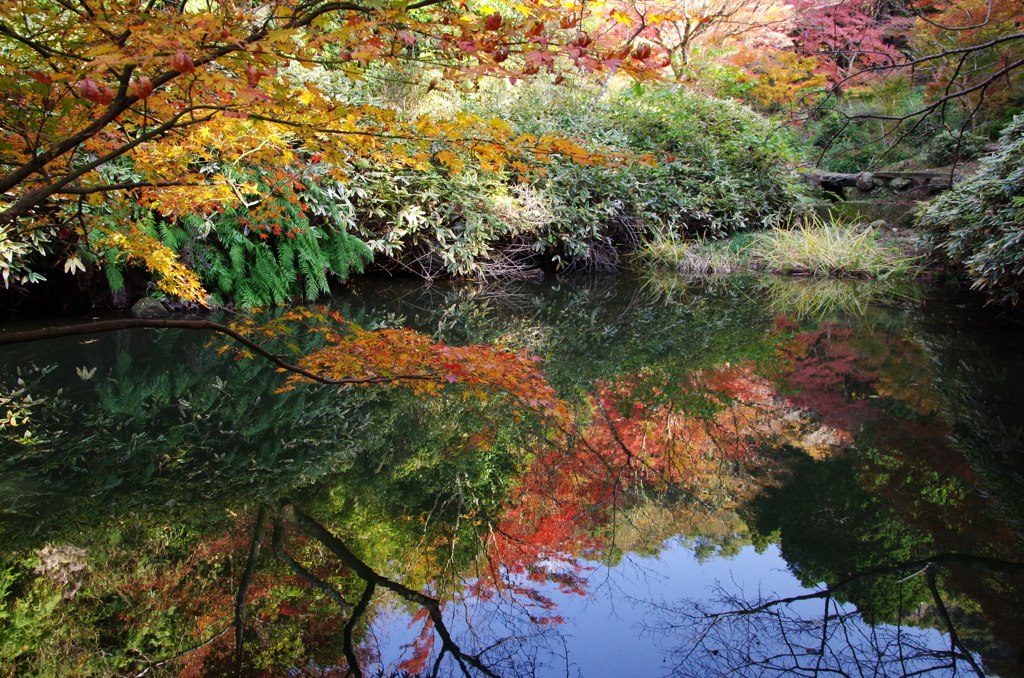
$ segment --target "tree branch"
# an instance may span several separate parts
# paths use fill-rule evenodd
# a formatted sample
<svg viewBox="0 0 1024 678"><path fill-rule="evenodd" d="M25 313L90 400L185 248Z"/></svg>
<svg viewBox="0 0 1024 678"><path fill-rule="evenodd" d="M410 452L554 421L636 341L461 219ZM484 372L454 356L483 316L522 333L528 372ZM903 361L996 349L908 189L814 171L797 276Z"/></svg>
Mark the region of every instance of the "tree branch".
<svg viewBox="0 0 1024 678"><path fill-rule="evenodd" d="M708 618L755 614L779 606L801 601L833 596L838 591L850 585L865 579L902 572L911 569L919 570L918 574L929 572L935 566L951 565L966 567L980 571L1019 576L1024 575L1024 563L956 553L934 554L928 558L909 561L886 567L874 568L854 574L821 590L801 595L771 600L753 607L706 614Z"/></svg>
<svg viewBox="0 0 1024 678"><path fill-rule="evenodd" d="M256 519L245 570L239 584L234 607L235 647L235 657L237 669L241 673L244 661L244 641L246 600L248 588L256 571L263 540L265 535L268 512L265 506L260 506Z"/></svg>
<svg viewBox="0 0 1024 678"><path fill-rule="evenodd" d="M439 601L378 574L350 550L345 543L320 524L293 505L286 505L281 508L282 517L294 524L302 531L319 541L358 576L368 583L367 591L372 596L372 589L369 585L379 586L395 593L407 600L422 606L427 611L442 642L443 650L450 651L468 676L465 663L492 678L500 678L476 656L465 653L452 638L442 615Z"/></svg>
<svg viewBox="0 0 1024 678"><path fill-rule="evenodd" d="M131 329L178 329L211 331L226 335L284 370L295 373L317 382L332 385L367 384L383 384L415 380L437 380L437 374L403 374L385 377L346 378L338 379L328 378L287 362L279 355L271 352L228 326L210 321L200 320L119 319L83 324L54 327L21 332L0 333L0 345L12 345L70 336L76 336Z"/></svg>
<svg viewBox="0 0 1024 678"><path fill-rule="evenodd" d="M138 182L130 182L84 187L65 187L55 192L55 194L64 195L86 195L103 192L111 192L116 191L150 187L159 188L181 186L194 186L199 184L192 182L174 182L170 181L162 182L154 182L140 181Z"/></svg>
<svg viewBox="0 0 1024 678"><path fill-rule="evenodd" d="M301 565L289 554L284 549L283 543L285 534L284 527L279 518L275 516L272 543L272 548L276 557L288 566L293 572L332 599L338 607L342 615L347 615L352 610L352 606L344 598L340 592L328 583L318 578Z"/></svg>

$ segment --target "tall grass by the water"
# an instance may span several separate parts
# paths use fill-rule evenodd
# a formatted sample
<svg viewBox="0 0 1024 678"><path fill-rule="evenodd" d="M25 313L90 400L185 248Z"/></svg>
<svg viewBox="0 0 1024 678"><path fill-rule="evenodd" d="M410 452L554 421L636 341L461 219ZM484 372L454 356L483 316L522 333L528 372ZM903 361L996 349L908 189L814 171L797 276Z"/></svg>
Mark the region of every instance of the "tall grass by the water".
<svg viewBox="0 0 1024 678"><path fill-rule="evenodd" d="M635 253L635 260L646 266L672 269L682 273L702 276L747 269L749 265L749 258L746 254L747 247L752 240L752 236L748 234L737 235L727 240L717 240L703 239L685 240L674 236L658 234L645 241Z"/></svg>
<svg viewBox="0 0 1024 678"><path fill-rule="evenodd" d="M919 273L923 262L920 256L899 245L895 240L883 238L878 228L868 225L810 218L790 228L777 228L758 234L751 246L751 255L756 262L770 270L797 275L811 275L820 277L911 278Z"/></svg>

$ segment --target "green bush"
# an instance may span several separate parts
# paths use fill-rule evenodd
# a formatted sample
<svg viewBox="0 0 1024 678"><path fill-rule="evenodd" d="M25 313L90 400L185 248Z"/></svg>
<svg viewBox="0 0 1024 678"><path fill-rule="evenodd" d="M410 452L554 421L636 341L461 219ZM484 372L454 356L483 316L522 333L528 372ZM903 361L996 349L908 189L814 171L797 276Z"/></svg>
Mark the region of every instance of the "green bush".
<svg viewBox="0 0 1024 678"><path fill-rule="evenodd" d="M525 210L524 193L509 183L503 173L485 171L468 167L454 174L443 168L378 170L363 167L350 175L347 183L334 185L329 192L333 198L344 204L350 217L348 229L364 240L373 252L378 266L405 270L426 278L447 275L470 276L499 271L500 252L521 241L521 235L535 230L546 219L542 210ZM524 268L536 253L528 246L519 257Z"/></svg>
<svg viewBox="0 0 1024 678"><path fill-rule="evenodd" d="M918 213L918 224L933 232L937 251L954 264L964 267L975 288L989 290L1006 301L1016 302L1024 283L1024 161L1024 116L1019 116L1003 131L997 152L982 159L978 173L956 184L952 190L941 195Z"/></svg>
<svg viewBox="0 0 1024 678"><path fill-rule="evenodd" d="M538 247L561 257L586 257L595 245L611 242L633 244L657 234L716 237L781 222L800 200L789 169L794 156L784 130L742 105L670 88L634 88L597 100L594 92L535 87L521 88L510 104L508 91L496 94L519 132L538 135L554 134L581 139L591 149L608 148L636 155L650 154L655 160L654 165L637 162L612 165L590 165L558 160L545 175L531 181L556 218L537 231Z"/></svg>
<svg viewBox="0 0 1024 678"><path fill-rule="evenodd" d="M922 106L923 89L902 78L894 78L871 87L861 88L838 99L831 97L822 103L819 113L800 129L806 143L813 147L814 159L820 169L831 172L857 173L914 158L936 133L936 128L932 123L902 127L898 131L887 117L900 117ZM857 118L862 115L879 117Z"/></svg>
<svg viewBox="0 0 1024 678"><path fill-rule="evenodd" d="M927 161L934 166L943 166L958 162L965 162L977 158L984 148L988 140L985 138L969 132L943 130L932 138L928 145L927 154Z"/></svg>
<svg viewBox="0 0 1024 678"><path fill-rule="evenodd" d="M789 164L794 160L793 153L778 125L738 104L688 93L680 89L661 89L641 92L611 103L609 119L627 133L633 148L661 156L663 161L654 167L641 167L636 170L642 184L640 193L630 197L637 212L655 215L655 221L674 225L690 233L718 236L778 223L787 216L797 199Z"/></svg>
<svg viewBox="0 0 1024 678"><path fill-rule="evenodd" d="M598 92L578 87L558 87L543 84L511 86L499 83L459 102L463 111L483 118L502 117L520 135L569 137L594 152L615 151L638 157L649 154L657 160L654 165L637 162L582 164L567 158L556 158L534 175L466 169L454 175L437 166L428 170L376 171L367 168L351 173L347 184L330 190L352 208L352 231L369 244L381 266L403 268L428 277L441 274L488 276L517 275L529 268L551 264L601 268L618 263L621 244L631 248L654 233L714 237L781 222L799 199L788 168L793 155L779 128L741 105L668 89L634 89L597 101Z"/></svg>

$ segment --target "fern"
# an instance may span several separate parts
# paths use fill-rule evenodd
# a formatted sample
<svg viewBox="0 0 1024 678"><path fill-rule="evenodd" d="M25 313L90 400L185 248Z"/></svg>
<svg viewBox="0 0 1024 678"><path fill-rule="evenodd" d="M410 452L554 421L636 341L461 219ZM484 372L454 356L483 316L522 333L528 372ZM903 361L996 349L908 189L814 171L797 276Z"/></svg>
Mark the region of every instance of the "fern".
<svg viewBox="0 0 1024 678"><path fill-rule="evenodd" d="M367 245L346 231L354 225L356 210L354 200L361 190L340 186L322 187L309 180L298 194L299 186L271 178L255 169L237 166L224 168L225 174L238 182L255 184L264 199L251 206L230 208L211 215L186 214L173 221L160 221L152 224L153 233L178 254L184 253L217 303L234 302L241 305L264 306L301 296L312 300L330 292L329 274L344 280L351 271L360 271L373 256Z"/></svg>
<svg viewBox="0 0 1024 678"><path fill-rule="evenodd" d="M313 246L301 249L298 251L299 269L303 273L305 286L305 295L307 299L316 299L321 293L325 294L329 292L329 287L325 272L326 268L323 253L314 237Z"/></svg>
<svg viewBox="0 0 1024 678"><path fill-rule="evenodd" d="M296 279L299 274L296 265L297 248L300 244L291 239L285 238L279 238L277 244L277 261L283 272L290 280Z"/></svg>
<svg viewBox="0 0 1024 678"><path fill-rule="evenodd" d="M244 278L248 267L246 254L251 245L241 234L233 233L230 236L229 252L228 253L230 264L231 275L235 282L240 279Z"/></svg>
<svg viewBox="0 0 1024 678"><path fill-rule="evenodd" d="M115 294L121 292L124 288L124 277L122 267L115 262L108 261L108 265L104 266L103 270L106 276L111 291Z"/></svg>

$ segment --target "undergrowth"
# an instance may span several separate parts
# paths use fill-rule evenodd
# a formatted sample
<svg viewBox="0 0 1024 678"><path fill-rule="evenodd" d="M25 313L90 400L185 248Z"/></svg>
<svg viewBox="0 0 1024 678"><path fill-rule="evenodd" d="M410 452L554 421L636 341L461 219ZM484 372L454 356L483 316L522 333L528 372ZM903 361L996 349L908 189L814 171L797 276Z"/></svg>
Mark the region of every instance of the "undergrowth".
<svg viewBox="0 0 1024 678"><path fill-rule="evenodd" d="M685 274L702 275L725 273L746 269L750 267L749 245L753 238L753 234L740 234L725 240L713 240L705 238L685 239L670 233L660 232L651 237L645 238L634 254L633 263L641 267L669 268Z"/></svg>
<svg viewBox="0 0 1024 678"><path fill-rule="evenodd" d="M908 252L893 242L882 237L877 229L865 224L841 222L810 217L789 228L777 227L759 234L750 247L753 261L770 270L795 275L810 275L820 277L908 278L916 276L921 271L922 261L919 255Z"/></svg>

